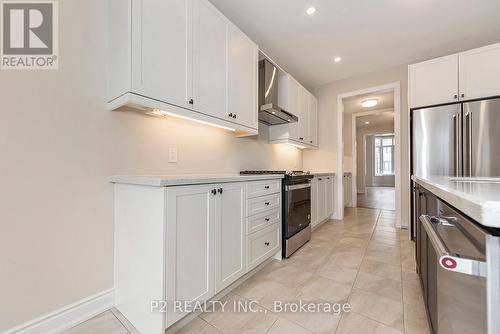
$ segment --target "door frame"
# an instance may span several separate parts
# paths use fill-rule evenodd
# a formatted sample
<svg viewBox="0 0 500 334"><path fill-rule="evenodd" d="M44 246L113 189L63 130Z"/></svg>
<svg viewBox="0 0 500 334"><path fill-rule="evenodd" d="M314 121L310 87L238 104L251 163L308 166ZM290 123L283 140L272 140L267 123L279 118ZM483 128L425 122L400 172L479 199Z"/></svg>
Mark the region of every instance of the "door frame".
<svg viewBox="0 0 500 334"><path fill-rule="evenodd" d="M394 91L395 135L395 189L396 197L395 201L396 217L396 226L401 228L402 216L402 170L401 147L401 83L398 81L387 84L344 93L337 95L337 161L338 171L335 188L336 196L335 204L336 208L334 217L337 219L343 219L344 215L343 183L344 167L344 157L343 126L344 106L343 99L359 95L374 93L378 93L382 91Z"/></svg>
<svg viewBox="0 0 500 334"><path fill-rule="evenodd" d="M357 176L358 178L357 169L357 145L358 147L357 139L357 135L356 118L369 115L374 115L381 114L387 112L394 112L394 108L384 108L386 109L381 109L364 112L351 113L352 117L351 130L352 128L351 141L352 163L352 167L353 171L352 174L351 197L350 202L352 207L357 207ZM363 155L366 156L366 144L365 139L363 142ZM366 158L364 161L364 168L363 168L366 174ZM366 138L366 135L373 135L372 133L368 133L364 135L364 139ZM395 118L394 120L394 130L396 127ZM366 181L365 183L365 189L366 187Z"/></svg>

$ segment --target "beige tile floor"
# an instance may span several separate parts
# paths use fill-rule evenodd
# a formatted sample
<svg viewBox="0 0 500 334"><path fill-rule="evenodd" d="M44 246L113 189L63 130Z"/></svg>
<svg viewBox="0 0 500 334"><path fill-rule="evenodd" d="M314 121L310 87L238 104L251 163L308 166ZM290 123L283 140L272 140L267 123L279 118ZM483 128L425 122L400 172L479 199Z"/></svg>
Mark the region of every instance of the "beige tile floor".
<svg viewBox="0 0 500 334"><path fill-rule="evenodd" d="M394 333L425 334L429 333L419 280L415 272L414 243L406 240L407 231L394 228L394 212L360 208L347 210L344 221L329 221L313 232L312 240L289 259L281 262L274 261L227 296L227 301L257 301L258 312L247 312L219 311L202 314L182 329L179 333L206 334L230 334L234 333L271 334L333 333L340 334L390 334ZM139 334L115 308L65 332L65 334L111 334L128 333ZM275 313L270 311L275 300L295 301L301 300L307 301L348 302L353 310L337 316L327 313Z"/></svg>
<svg viewBox="0 0 500 334"><path fill-rule="evenodd" d="M395 210L395 187L366 187L364 194L357 194L357 206L363 208L370 208L386 210Z"/></svg>

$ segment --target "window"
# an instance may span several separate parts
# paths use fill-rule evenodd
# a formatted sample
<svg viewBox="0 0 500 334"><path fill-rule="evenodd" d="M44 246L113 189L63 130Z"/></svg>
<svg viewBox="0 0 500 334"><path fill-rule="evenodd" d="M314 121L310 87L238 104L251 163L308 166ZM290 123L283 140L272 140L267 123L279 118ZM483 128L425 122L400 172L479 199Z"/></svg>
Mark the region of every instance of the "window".
<svg viewBox="0 0 500 334"><path fill-rule="evenodd" d="M375 158L374 160L375 176L394 175L394 135L393 134L389 135L374 135L374 148Z"/></svg>

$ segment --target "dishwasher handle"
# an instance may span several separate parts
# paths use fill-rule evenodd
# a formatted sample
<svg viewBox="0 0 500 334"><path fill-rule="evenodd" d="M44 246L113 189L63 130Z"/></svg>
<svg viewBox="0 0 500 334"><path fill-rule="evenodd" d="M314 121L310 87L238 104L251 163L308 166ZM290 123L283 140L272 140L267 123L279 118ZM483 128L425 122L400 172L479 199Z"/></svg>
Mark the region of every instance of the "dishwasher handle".
<svg viewBox="0 0 500 334"><path fill-rule="evenodd" d="M486 277L487 266L485 261L481 261L477 259L457 254L451 253L448 249L445 244L436 232L434 226L439 225L455 225L454 219L445 217L443 218L433 217L426 215L420 216L420 220L433 247L439 259L439 265L446 270L465 274L473 276Z"/></svg>

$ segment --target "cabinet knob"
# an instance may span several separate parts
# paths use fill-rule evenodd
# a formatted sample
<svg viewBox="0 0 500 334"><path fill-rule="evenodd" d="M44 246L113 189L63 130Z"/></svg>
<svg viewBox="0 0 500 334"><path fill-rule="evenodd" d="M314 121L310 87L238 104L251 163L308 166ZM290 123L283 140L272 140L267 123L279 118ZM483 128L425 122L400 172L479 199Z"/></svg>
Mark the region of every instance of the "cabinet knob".
<svg viewBox="0 0 500 334"><path fill-rule="evenodd" d="M318 178L318 181L322 181L322 178Z"/></svg>
<svg viewBox="0 0 500 334"><path fill-rule="evenodd" d="M304 140L304 138L303 137L299 137L300 140Z"/></svg>
<svg viewBox="0 0 500 334"><path fill-rule="evenodd" d="M219 194L222 194L223 192L223 188L219 188L218 190Z"/></svg>
<svg viewBox="0 0 500 334"><path fill-rule="evenodd" d="M271 244L269 242L265 242L265 245L268 246Z"/></svg>
<svg viewBox="0 0 500 334"><path fill-rule="evenodd" d="M265 202L265 205L268 206L270 205L270 202Z"/></svg>
<svg viewBox="0 0 500 334"><path fill-rule="evenodd" d="M313 142L311 139L310 143L312 144Z"/></svg>
<svg viewBox="0 0 500 334"><path fill-rule="evenodd" d="M268 221L266 222L270 221L270 218L265 218L265 221Z"/></svg>
<svg viewBox="0 0 500 334"><path fill-rule="evenodd" d="M237 118L237 114L233 114L233 118L236 119Z"/></svg>
<svg viewBox="0 0 500 334"><path fill-rule="evenodd" d="M455 94L454 97L454 99L458 99L458 95Z"/></svg>
<svg viewBox="0 0 500 334"><path fill-rule="evenodd" d="M215 189L211 190L211 193L214 195L218 194L217 193L217 191L218 190Z"/></svg>
<svg viewBox="0 0 500 334"><path fill-rule="evenodd" d="M192 105L194 104L194 100L192 99L191 99L187 102Z"/></svg>
<svg viewBox="0 0 500 334"><path fill-rule="evenodd" d="M265 189L269 189L270 187L269 186L265 186Z"/></svg>
<svg viewBox="0 0 500 334"><path fill-rule="evenodd" d="M465 94L462 93L461 96L463 99L465 96Z"/></svg>
<svg viewBox="0 0 500 334"><path fill-rule="evenodd" d="M229 113L228 116L232 118L233 118L233 114L231 113Z"/></svg>

